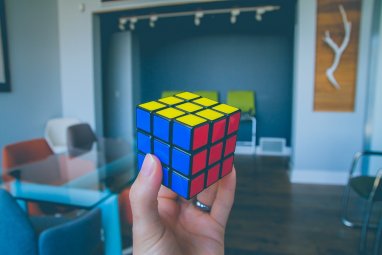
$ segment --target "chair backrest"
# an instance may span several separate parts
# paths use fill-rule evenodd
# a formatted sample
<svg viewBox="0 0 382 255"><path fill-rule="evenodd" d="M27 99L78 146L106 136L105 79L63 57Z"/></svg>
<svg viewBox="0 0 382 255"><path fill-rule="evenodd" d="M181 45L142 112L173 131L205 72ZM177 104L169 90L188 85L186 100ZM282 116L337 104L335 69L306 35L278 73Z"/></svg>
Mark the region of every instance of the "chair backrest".
<svg viewBox="0 0 382 255"><path fill-rule="evenodd" d="M90 150L93 144L93 143L97 141L97 137L88 123L79 123L81 124L76 124L71 126L67 128L67 144L69 152L69 153L74 150L78 149L83 150Z"/></svg>
<svg viewBox="0 0 382 255"><path fill-rule="evenodd" d="M45 137L48 142L53 148L59 146L65 146L66 148L66 131L69 126L80 123L81 122L77 119L73 118L55 118L57 119L52 119L47 122L45 132Z"/></svg>
<svg viewBox="0 0 382 255"><path fill-rule="evenodd" d="M199 90L201 91L194 91L194 93L207 98L215 101L219 101L219 95L217 91L203 91Z"/></svg>
<svg viewBox="0 0 382 255"><path fill-rule="evenodd" d="M162 95L161 96L162 98L172 96L176 94L183 92L181 91L177 91L173 90L175 91L162 91Z"/></svg>
<svg viewBox="0 0 382 255"><path fill-rule="evenodd" d="M251 115L255 115L256 111L255 110L255 92L253 91L229 91L227 95L227 104L234 106L242 110L243 113L247 113Z"/></svg>
<svg viewBox="0 0 382 255"><path fill-rule="evenodd" d="M65 255L69 254L74 255L93 254L103 254L103 249L101 233L101 213L99 209L95 209L69 222L48 229L42 232L39 238L39 247L40 255Z"/></svg>
<svg viewBox="0 0 382 255"><path fill-rule="evenodd" d="M54 154L52 150L44 138L40 138L32 140L24 141L17 143L6 145L3 149L3 158L2 165L4 172L18 165L29 163L36 161L41 160L53 154Z"/></svg>
<svg viewBox="0 0 382 255"><path fill-rule="evenodd" d="M6 190L0 189L0 254L4 254L23 255L27 254L30 255L37 255L37 238L31 223L26 215L22 210L14 199Z"/></svg>

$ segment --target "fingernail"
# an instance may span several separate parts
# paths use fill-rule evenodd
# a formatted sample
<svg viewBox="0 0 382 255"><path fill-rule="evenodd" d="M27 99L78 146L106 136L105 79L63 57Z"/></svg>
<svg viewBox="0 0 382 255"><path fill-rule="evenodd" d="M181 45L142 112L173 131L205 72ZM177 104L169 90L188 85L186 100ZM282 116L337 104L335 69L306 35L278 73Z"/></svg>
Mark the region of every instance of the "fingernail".
<svg viewBox="0 0 382 255"><path fill-rule="evenodd" d="M149 176L153 172L154 166L155 161L152 155L151 154L147 154L145 157L141 170L142 175L145 176Z"/></svg>

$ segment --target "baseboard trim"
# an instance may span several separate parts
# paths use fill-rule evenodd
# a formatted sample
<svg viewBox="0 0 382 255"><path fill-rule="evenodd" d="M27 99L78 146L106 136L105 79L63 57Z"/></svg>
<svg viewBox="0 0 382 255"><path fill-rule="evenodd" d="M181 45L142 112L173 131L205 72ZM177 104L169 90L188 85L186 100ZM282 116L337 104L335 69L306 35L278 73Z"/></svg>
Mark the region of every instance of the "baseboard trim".
<svg viewBox="0 0 382 255"><path fill-rule="evenodd" d="M237 145L235 150L235 154L244 155L251 155L255 154L255 148L251 146L249 146Z"/></svg>
<svg viewBox="0 0 382 255"><path fill-rule="evenodd" d="M256 153L257 155L272 156L290 156L291 154L291 148L289 147L284 147L282 152L268 152L262 151L261 146L257 146L256 149Z"/></svg>
<svg viewBox="0 0 382 255"><path fill-rule="evenodd" d="M263 152L259 146L253 147L255 146L237 144L235 151L235 154L244 155L252 155L256 154L260 156L290 156L291 154L291 148L289 147L285 147L283 151L284 152L278 153Z"/></svg>
<svg viewBox="0 0 382 255"><path fill-rule="evenodd" d="M347 184L348 176L348 172L346 171L337 171L323 170L325 169L319 170L308 170L292 169L289 176L290 178L290 182L293 183L314 184L333 185L345 185Z"/></svg>

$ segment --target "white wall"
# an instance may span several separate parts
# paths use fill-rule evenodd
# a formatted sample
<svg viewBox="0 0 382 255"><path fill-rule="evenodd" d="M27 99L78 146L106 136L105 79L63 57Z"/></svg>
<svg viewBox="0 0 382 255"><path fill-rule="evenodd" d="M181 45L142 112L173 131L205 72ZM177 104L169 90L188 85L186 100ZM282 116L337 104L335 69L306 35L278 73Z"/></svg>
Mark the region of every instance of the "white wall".
<svg viewBox="0 0 382 255"><path fill-rule="evenodd" d="M374 121L373 122L372 133L373 133L371 141L371 150L377 150L382 151L382 99L381 101L382 95L382 71L381 73L382 67L382 25L380 25L379 34L379 48L376 67L377 72L375 92L374 94L375 100L374 99L375 104L373 108L373 117ZM382 24L382 14L379 22ZM382 7L379 12L382 13Z"/></svg>
<svg viewBox="0 0 382 255"><path fill-rule="evenodd" d="M87 0L83 1L71 0L58 0L59 26L60 55L61 77L62 107L64 116L69 116L76 117L93 125L95 124L95 97L94 93L93 50L92 10L99 5L98 1ZM79 3L85 3L85 11L81 12L79 9Z"/></svg>
<svg viewBox="0 0 382 255"><path fill-rule="evenodd" d="M293 152L291 178L291 182L344 184L346 180L349 167L354 153L363 149L363 142L367 77L368 53L373 1L362 1L362 12L359 47L357 82L355 106L355 111L347 113L339 112L313 112L316 38L316 0L302 0L298 2L295 44L295 76L292 140Z"/></svg>
<svg viewBox="0 0 382 255"><path fill-rule="evenodd" d="M382 6L381 1L377 7L379 12L379 18L374 20L376 26L373 32L373 40L372 44L373 48L372 57L374 61L373 61L370 74L370 80L372 87L369 100L370 104L370 110L367 122L366 136L368 144L367 145L367 149L374 151L382 151L382 82L382 37ZM370 161L370 165L369 172L372 174L376 172L379 168L382 168L382 160L374 158Z"/></svg>
<svg viewBox="0 0 382 255"><path fill-rule="evenodd" d="M34 138L43 137L45 125L49 119L61 116L60 73L58 47L59 49L57 13L57 2L50 0L37 0L33 1L17 0L6 0L5 6L9 59L11 80L11 92L7 93L0 93L0 148L2 148L7 144L13 143ZM0 169L2 159L0 155Z"/></svg>

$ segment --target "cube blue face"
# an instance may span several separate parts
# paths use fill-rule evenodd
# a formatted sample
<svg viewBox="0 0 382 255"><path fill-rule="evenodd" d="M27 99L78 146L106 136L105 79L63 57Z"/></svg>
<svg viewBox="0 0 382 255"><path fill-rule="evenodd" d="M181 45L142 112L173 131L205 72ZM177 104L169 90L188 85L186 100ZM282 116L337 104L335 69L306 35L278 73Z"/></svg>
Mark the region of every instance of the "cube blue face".
<svg viewBox="0 0 382 255"><path fill-rule="evenodd" d="M240 121L240 109L211 100L189 92L183 92L176 95L138 105L136 110L137 142L137 160L138 170L142 166L145 155L149 153L156 155L162 164L163 177L162 184L186 199L190 199L232 171L237 133Z"/></svg>

